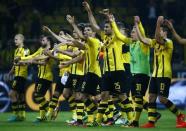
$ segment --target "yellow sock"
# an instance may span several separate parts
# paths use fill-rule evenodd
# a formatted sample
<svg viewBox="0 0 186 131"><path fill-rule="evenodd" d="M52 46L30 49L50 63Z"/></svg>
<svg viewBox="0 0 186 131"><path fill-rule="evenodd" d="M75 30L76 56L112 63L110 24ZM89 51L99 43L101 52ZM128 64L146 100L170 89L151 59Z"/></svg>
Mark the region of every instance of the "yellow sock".
<svg viewBox="0 0 186 131"><path fill-rule="evenodd" d="M24 118L26 117L26 112L24 111L19 111L19 117Z"/></svg>
<svg viewBox="0 0 186 131"><path fill-rule="evenodd" d="M101 123L103 116L103 114L101 113L97 113L96 117L96 121L99 123Z"/></svg>
<svg viewBox="0 0 186 131"><path fill-rule="evenodd" d="M104 113L103 118L104 123L106 120L107 122L107 117Z"/></svg>
<svg viewBox="0 0 186 131"><path fill-rule="evenodd" d="M77 114L75 109L73 110L72 111L72 117L73 119L77 119Z"/></svg>
<svg viewBox="0 0 186 131"><path fill-rule="evenodd" d="M132 121L134 117L134 113L132 112L128 112L127 115L128 120L131 121Z"/></svg>
<svg viewBox="0 0 186 131"><path fill-rule="evenodd" d="M41 119L45 117L46 113L46 111L44 110L40 110L40 117Z"/></svg>
<svg viewBox="0 0 186 131"><path fill-rule="evenodd" d="M103 114L104 115L106 110L108 107L108 101L101 101L98 108L98 112L96 116L96 121L99 123L101 123L103 118Z"/></svg>
<svg viewBox="0 0 186 131"><path fill-rule="evenodd" d="M49 108L47 114L46 115L47 117L51 116L54 110L53 108Z"/></svg>
<svg viewBox="0 0 186 131"><path fill-rule="evenodd" d="M135 115L134 119L135 121L139 121L141 113L142 112L135 112Z"/></svg>
<svg viewBox="0 0 186 131"><path fill-rule="evenodd" d="M94 115L88 115L88 121L87 119L88 123L93 123L94 121Z"/></svg>

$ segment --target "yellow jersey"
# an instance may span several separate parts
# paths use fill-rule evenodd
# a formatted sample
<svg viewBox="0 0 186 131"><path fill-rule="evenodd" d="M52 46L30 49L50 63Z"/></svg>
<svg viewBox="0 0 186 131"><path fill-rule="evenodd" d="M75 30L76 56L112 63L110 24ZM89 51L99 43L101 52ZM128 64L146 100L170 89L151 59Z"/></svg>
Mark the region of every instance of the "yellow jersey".
<svg viewBox="0 0 186 131"><path fill-rule="evenodd" d="M122 54L123 58L122 56L123 59L122 60L124 64L130 64L130 52L127 52Z"/></svg>
<svg viewBox="0 0 186 131"><path fill-rule="evenodd" d="M59 61L59 64L61 64L61 62L71 60L71 57L60 53L56 53L57 58L61 59L63 60ZM64 76L62 75L66 72L70 72L70 70L71 66L67 66L69 67L61 68L59 70L59 76ZM66 45L62 45L58 48L61 50L67 50L68 48L68 46Z"/></svg>
<svg viewBox="0 0 186 131"><path fill-rule="evenodd" d="M26 78L27 76L27 72L28 74L27 69L28 66L27 65L15 65L14 68L14 73L15 77L18 76ZM14 53L14 58L19 57L24 57L29 55L30 54L30 50L28 49L26 49L22 47L21 48L17 48Z"/></svg>
<svg viewBox="0 0 186 131"><path fill-rule="evenodd" d="M71 65L71 69L70 70L71 74L80 75L84 75L84 70L85 62L83 59L82 61L75 63ZM75 51L80 50L76 47L71 48L74 50L72 51ZM84 55L84 50L83 52L82 50L80 55Z"/></svg>
<svg viewBox="0 0 186 131"><path fill-rule="evenodd" d="M38 65L38 78L43 79L45 79L51 81L53 80L53 75L52 71L53 59L49 58L46 60L46 64L42 65ZM39 48L35 53L26 57L21 57L21 60L28 60L32 59L37 56L43 55L43 54L44 49L43 48Z"/></svg>
<svg viewBox="0 0 186 131"><path fill-rule="evenodd" d="M39 69L38 73L38 77L41 79L45 79L51 81L53 80L52 65L53 67L53 59L51 58L49 58L45 61L48 62L44 65L38 65L38 69Z"/></svg>
<svg viewBox="0 0 186 131"><path fill-rule="evenodd" d="M105 71L110 71L125 70L123 64L124 63L130 63L130 53L122 54L122 46L124 46L124 44L128 44L126 45L132 44L132 39L127 37L120 32L115 22L111 22L111 26L114 33L112 36L108 36L103 33L102 31L101 36L101 37L104 43L105 61L104 64ZM144 35L145 35L144 29L140 21L139 26L140 30L143 36Z"/></svg>
<svg viewBox="0 0 186 131"><path fill-rule="evenodd" d="M154 49L154 57L153 72L152 77L166 77L171 78L172 76L172 69L171 64L173 49L173 44L172 40L168 39L165 39L165 44L161 45L163 44L158 44L156 40L155 39L151 39L150 45L152 49L153 47Z"/></svg>
<svg viewBox="0 0 186 131"><path fill-rule="evenodd" d="M101 32L101 38L104 44L102 48L103 48L104 52L104 72L107 71L114 71L125 70L123 65L123 61L121 60L123 60L122 49L123 44L128 43L127 39L128 38L123 35L121 36L124 37L124 41L116 36L121 34L118 29L115 22L112 22L111 25L113 29L114 33L113 35L109 36L105 35L105 33L103 32Z"/></svg>
<svg viewBox="0 0 186 131"><path fill-rule="evenodd" d="M100 43L100 41L96 38L88 37L90 38L87 38L86 48L85 52L86 56L86 63L85 67L86 73L89 72L93 73L99 76L100 78L101 76L101 72L99 64L99 53L101 48Z"/></svg>

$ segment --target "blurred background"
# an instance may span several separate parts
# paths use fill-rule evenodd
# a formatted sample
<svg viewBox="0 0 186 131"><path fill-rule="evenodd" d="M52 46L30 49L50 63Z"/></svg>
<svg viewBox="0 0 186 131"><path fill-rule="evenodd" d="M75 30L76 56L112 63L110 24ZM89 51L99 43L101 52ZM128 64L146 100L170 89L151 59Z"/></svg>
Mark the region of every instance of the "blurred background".
<svg viewBox="0 0 186 131"><path fill-rule="evenodd" d="M42 25L46 25L50 27L54 32L58 33L62 29L72 30L65 18L68 13L75 16L77 22L88 22L87 14L82 5L82 0L1 0L0 3L0 81L3 82L4 86L10 82L14 78L8 76L7 73L12 65L13 53L15 48L14 46L13 39L15 34L20 33L24 34L26 39L25 44L33 53L39 46L38 38L42 33ZM104 19L98 12L104 8L109 8L113 13L118 21L124 23L124 26L130 30L133 24L133 16L139 15L144 26L147 36L153 38L154 34L156 21L158 16L162 15L169 19L172 19L175 27L177 31L181 36L186 37L186 0L88 0L97 19L97 20L100 25L103 23ZM174 41L173 63L173 76L175 80L179 80L186 77L186 46L180 45ZM186 88L186 83L182 81L180 86ZM183 99L183 103L186 102L186 94ZM35 71L35 68L33 67L30 72ZM28 77L31 79L33 75ZM3 85L0 83L0 88ZM171 38L171 35L168 36ZM1 98L1 92L0 95Z"/></svg>
<svg viewBox="0 0 186 131"><path fill-rule="evenodd" d="M58 32L62 29L67 29L72 30L69 25L65 19L66 14L73 14L76 18L77 22L88 22L87 15L83 8L81 4L83 0L1 0L0 5L0 63L0 69L9 69L11 65L11 61L13 46L14 45L12 41L15 34L20 33L24 34L26 38L25 44L34 52L37 47L38 43L36 40L42 33L41 25L46 25L50 27L53 31ZM130 29L133 24L133 16L138 15L140 16L148 36L153 37L154 33L157 16L162 15L169 19L173 19L175 26L177 30L181 35L186 37L186 30L184 30L186 27L186 7L185 9L186 1L184 0L90 0L89 2L100 25L104 21L103 17L97 12L104 8L110 8L113 13L118 21L123 22L126 27ZM186 52L185 47L179 45L175 43L173 62L173 68L177 70L178 69L186 69L186 54L183 53Z"/></svg>

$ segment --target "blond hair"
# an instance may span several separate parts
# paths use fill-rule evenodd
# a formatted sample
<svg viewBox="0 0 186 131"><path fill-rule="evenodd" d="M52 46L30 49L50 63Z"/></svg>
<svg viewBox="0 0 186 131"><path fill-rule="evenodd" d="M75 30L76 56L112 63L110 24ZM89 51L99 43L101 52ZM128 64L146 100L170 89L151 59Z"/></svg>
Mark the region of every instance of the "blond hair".
<svg viewBox="0 0 186 131"><path fill-rule="evenodd" d="M22 34L16 34L15 37L17 37L21 38L22 41L24 41L24 35Z"/></svg>

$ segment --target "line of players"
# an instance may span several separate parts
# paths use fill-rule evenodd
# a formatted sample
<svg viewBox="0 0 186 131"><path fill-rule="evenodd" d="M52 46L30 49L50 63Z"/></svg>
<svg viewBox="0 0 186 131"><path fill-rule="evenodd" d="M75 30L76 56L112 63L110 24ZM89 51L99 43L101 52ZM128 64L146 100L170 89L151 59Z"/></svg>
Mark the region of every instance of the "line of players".
<svg viewBox="0 0 186 131"><path fill-rule="evenodd" d="M46 36L42 36L40 40L41 46L36 52L30 55L29 50L24 48L24 36L21 34L17 34L14 40L17 47L14 56L14 64L10 72L14 73L15 77L10 94L12 102L12 109L14 114L8 121L21 121L25 120L25 111L24 86L26 81L28 65L33 64L38 65L38 79L36 82L34 97L35 101L39 104L39 117L37 117L35 122L42 122L47 120L56 118L59 105L58 101L60 94L69 102L70 108L76 116L76 120L70 121L70 125L79 126L85 125L88 126L106 126L113 125L118 118L127 118L128 122L123 126L134 127L139 127L139 121L142 110L145 109L148 111L148 123L140 126L144 128L153 128L158 119L162 116L156 110L156 99L159 98L160 102L176 116L176 127L181 128L186 127L185 117L168 98L172 74L171 62L173 49L173 41L167 38L167 27L170 29L176 39L181 43L186 43L175 31L170 21L166 20L161 16L158 17L154 39L147 38L139 16L134 16L134 25L130 37L126 35L124 27L118 27L112 14L107 8L99 12L106 17L106 19L103 31L98 25L88 3L83 1L83 6L87 12L90 24L85 24L81 27L76 25L74 17L67 15L67 21L73 26L73 32L72 36L62 31L57 35L44 25L43 30L49 33L61 43L54 46L51 37ZM50 102L47 101L44 96L52 83L53 78L52 67L55 60L59 62L59 74L54 93ZM150 78L150 48L154 48L154 63L152 76ZM123 55L125 60L130 56L130 70L131 74L127 72L127 64L123 64ZM130 54L122 55L122 49L129 45ZM149 102L145 101L144 97L149 84ZM129 92L131 91L134 107L129 99ZM103 61L103 70L101 73L100 62L101 58ZM131 77L131 83L128 77ZM86 122L84 117L87 117ZM96 36L97 34L100 39Z"/></svg>

